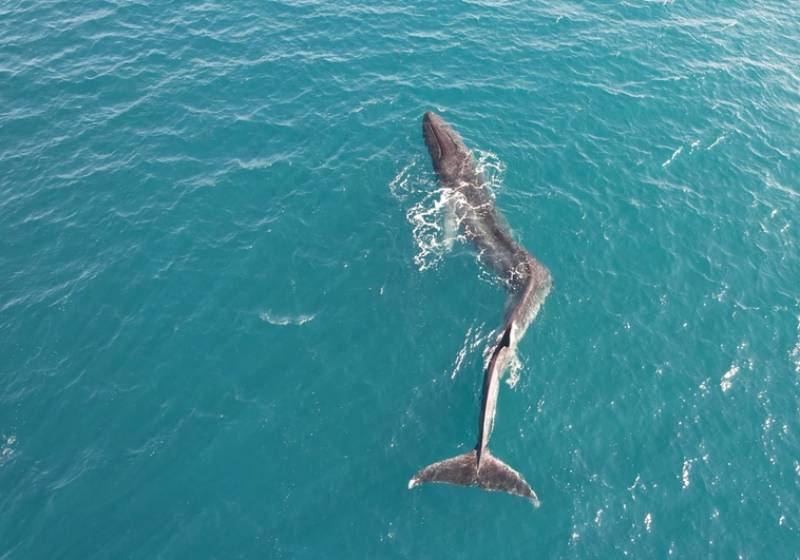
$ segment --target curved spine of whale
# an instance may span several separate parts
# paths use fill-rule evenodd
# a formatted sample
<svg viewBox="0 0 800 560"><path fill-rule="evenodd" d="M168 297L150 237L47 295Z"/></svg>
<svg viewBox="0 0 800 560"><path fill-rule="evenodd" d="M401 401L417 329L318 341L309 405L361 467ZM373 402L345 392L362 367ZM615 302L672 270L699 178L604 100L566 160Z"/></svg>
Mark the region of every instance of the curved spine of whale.
<svg viewBox="0 0 800 560"><path fill-rule="evenodd" d="M454 211L464 233L476 246L481 260L494 269L508 288L511 300L503 326L494 344L484 376L477 442L475 448L467 453L432 464L419 471L409 482L409 489L427 482L447 483L466 486L478 486L486 490L506 492L529 499L535 507L539 507L539 499L531 487L519 473L492 455L488 445L494 422L500 381L516 351L517 344L536 315L551 286L551 279L548 270L514 240L508 228L495 208L493 198L461 137L438 115L427 111L423 117L423 134L435 170L443 187L454 192Z"/></svg>

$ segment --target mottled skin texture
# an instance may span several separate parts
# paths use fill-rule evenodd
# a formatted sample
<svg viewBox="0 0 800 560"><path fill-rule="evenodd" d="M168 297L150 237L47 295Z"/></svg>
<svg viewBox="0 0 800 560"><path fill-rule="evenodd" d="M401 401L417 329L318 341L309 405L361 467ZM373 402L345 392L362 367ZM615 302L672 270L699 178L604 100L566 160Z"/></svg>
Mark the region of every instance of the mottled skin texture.
<svg viewBox="0 0 800 560"><path fill-rule="evenodd" d="M410 488L426 482L441 482L464 485L477 485L488 490L503 491L528 498L534 505L539 506L538 498L526 481L515 471L491 455L488 446L495 417L500 380L514 356L517 345L550 289L551 281L549 271L514 240L506 224L495 208L494 199L463 140L442 118L428 111L423 117L423 134L435 170L443 187L452 190L454 210L462 231L476 245L481 260L493 269L504 282L510 294L511 302L502 328L494 344L484 378L477 443L474 450L454 458L435 463L421 470L409 483Z"/></svg>

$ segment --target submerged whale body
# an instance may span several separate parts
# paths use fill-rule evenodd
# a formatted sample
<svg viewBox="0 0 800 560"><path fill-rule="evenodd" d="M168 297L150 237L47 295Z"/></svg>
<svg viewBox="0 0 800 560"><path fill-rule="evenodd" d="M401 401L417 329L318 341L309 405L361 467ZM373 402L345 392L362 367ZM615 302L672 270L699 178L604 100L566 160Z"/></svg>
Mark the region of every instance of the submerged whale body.
<svg viewBox="0 0 800 560"><path fill-rule="evenodd" d="M510 295L510 303L502 328L495 341L484 376L477 442L474 449L464 454L429 465L418 472L409 482L409 489L427 482L447 483L468 486L478 486L486 490L505 492L527 498L538 508L539 502L536 493L519 473L492 455L488 446L495 416L500 381L516 351L517 344L536 315L551 286L551 279L548 270L514 240L506 224L495 208L493 198L468 149L459 135L440 116L427 111L423 117L423 135L430 154L434 169L443 187L453 191L453 209L463 234L472 241L478 250L480 260L493 269L506 285Z"/></svg>

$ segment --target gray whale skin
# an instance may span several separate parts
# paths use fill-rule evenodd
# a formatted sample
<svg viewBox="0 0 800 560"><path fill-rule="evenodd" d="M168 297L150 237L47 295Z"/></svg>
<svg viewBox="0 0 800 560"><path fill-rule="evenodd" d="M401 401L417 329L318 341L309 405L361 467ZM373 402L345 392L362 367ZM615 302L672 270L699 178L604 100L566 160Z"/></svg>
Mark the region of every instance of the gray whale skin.
<svg viewBox="0 0 800 560"><path fill-rule="evenodd" d="M494 200L476 166L470 151L456 131L439 116L427 111L423 117L423 135L430 154L434 169L443 187L452 190L455 214L462 232L477 248L480 260L495 271L509 290L510 300L504 323L494 343L484 375L477 443L469 452L430 465L420 470L408 483L410 489L427 482L447 483L466 486L477 486L488 491L500 491L526 498L537 508L540 502L535 492L519 473L492 455L488 446L495 416L500 381L515 353L517 344L536 315L551 286L551 278L548 270L514 240L506 224L495 208Z"/></svg>

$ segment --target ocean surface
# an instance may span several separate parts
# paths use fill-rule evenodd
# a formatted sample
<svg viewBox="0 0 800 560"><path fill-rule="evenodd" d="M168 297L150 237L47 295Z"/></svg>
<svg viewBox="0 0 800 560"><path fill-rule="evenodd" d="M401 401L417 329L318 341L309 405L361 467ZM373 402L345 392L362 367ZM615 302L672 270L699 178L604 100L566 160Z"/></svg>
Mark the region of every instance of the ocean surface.
<svg viewBox="0 0 800 560"><path fill-rule="evenodd" d="M335 558L439 559L444 558L800 558L800 7L793 2L573 1L364 2L0 0L0 559ZM444 237L443 201L421 134L422 113L433 109L454 125L472 149L516 238L551 271L555 286L519 347L519 361L501 388L492 452L525 475L542 500L539 510L513 496L442 485L407 490L408 480L421 466L468 450L475 442L484 354L503 318L505 291L468 243Z"/></svg>

